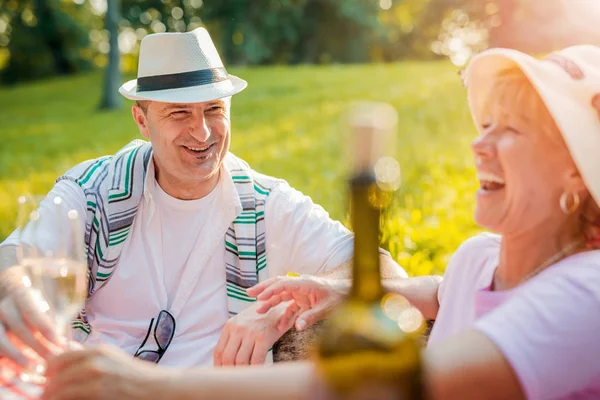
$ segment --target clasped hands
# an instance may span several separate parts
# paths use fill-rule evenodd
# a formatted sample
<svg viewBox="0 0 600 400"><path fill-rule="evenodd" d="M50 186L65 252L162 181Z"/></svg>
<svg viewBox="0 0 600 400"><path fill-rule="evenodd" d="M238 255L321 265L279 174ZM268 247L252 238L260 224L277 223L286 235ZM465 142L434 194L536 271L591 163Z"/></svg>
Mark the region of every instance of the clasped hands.
<svg viewBox="0 0 600 400"><path fill-rule="evenodd" d="M248 365L263 364L269 349L283 334L294 326L300 331L325 318L334 306L338 304L346 291L348 285L341 281L329 280L312 276L303 275L299 277L276 277L266 280L247 290L248 295L257 298L257 303L229 320L225 326L214 352L214 365L219 366Z"/></svg>

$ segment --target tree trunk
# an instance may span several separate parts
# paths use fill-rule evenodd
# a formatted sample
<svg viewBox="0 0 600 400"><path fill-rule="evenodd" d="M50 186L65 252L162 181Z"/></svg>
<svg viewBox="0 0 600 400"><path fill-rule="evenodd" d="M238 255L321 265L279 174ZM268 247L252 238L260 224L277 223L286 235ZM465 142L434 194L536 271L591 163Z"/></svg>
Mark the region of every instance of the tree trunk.
<svg viewBox="0 0 600 400"><path fill-rule="evenodd" d="M105 76L102 100L100 106L101 109L116 109L120 107L121 99L118 90L121 82L120 63L120 54L118 44L118 37L119 31L118 26L119 20L120 0L107 0L107 9L105 17L105 27L109 33L110 37L109 41L110 47L108 58L108 63L105 70Z"/></svg>
<svg viewBox="0 0 600 400"><path fill-rule="evenodd" d="M74 73L76 69L75 65L69 60L65 46L63 34L57 27L57 9L59 5L56 1L50 0L36 0L34 9L39 23L39 29L42 38L53 56L54 64L54 68L57 75L68 75Z"/></svg>

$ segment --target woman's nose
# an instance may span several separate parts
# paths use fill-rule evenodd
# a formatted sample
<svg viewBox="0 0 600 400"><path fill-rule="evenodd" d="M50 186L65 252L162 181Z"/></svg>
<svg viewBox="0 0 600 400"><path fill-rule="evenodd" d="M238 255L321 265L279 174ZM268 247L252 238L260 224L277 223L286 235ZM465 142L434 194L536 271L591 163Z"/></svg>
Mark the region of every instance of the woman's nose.
<svg viewBox="0 0 600 400"><path fill-rule="evenodd" d="M494 156L495 148L495 138L493 132L489 129L485 130L487 131L481 133L478 137L474 139L471 145L472 150L475 156L479 158L488 157Z"/></svg>

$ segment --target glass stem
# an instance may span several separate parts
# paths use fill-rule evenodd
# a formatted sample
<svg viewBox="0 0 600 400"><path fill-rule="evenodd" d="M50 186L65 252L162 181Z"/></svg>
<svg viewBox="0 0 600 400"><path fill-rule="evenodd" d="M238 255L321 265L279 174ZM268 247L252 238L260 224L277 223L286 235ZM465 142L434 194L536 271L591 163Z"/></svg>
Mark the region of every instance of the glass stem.
<svg viewBox="0 0 600 400"><path fill-rule="evenodd" d="M59 338L65 341L64 345L66 350L71 348L70 344L73 339L72 338L71 320L68 318L62 318L56 317L55 320L56 332Z"/></svg>

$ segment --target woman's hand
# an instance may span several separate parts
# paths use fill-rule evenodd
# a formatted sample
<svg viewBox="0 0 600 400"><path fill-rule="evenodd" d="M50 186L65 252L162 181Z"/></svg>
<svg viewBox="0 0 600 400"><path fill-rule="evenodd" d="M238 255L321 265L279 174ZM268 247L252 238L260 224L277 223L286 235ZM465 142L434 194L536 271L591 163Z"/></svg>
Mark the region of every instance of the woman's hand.
<svg viewBox="0 0 600 400"><path fill-rule="evenodd" d="M48 383L41 399L45 400L104 399L160 399L167 388L166 380L169 375L169 370L163 369L159 372L155 364L151 364L137 359L115 347L109 346L101 346L83 350L68 351L49 360L47 372Z"/></svg>
<svg viewBox="0 0 600 400"><path fill-rule="evenodd" d="M287 326L292 319L297 317L295 325L296 329L300 331L325 318L334 307L340 303L350 287L350 281L334 280L305 275L298 277L276 277L266 280L247 290L249 296L255 297L264 303L255 310L259 313L265 313L273 307L285 301L293 300L279 321L281 327Z"/></svg>

